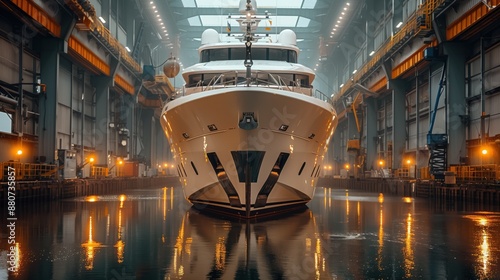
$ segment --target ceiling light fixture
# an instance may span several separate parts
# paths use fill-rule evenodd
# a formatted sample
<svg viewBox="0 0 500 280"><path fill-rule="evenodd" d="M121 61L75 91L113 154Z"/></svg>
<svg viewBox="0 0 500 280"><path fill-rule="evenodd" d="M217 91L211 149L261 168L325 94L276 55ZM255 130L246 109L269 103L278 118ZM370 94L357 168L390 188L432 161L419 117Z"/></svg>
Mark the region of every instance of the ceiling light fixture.
<svg viewBox="0 0 500 280"><path fill-rule="evenodd" d="M372 50L369 55L369 56L373 56L374 53L376 53Z"/></svg>
<svg viewBox="0 0 500 280"><path fill-rule="evenodd" d="M396 26L396 28L400 28L403 23L401 22L399 22Z"/></svg>
<svg viewBox="0 0 500 280"><path fill-rule="evenodd" d="M99 19L103 24L107 22L106 21L102 16L99 16Z"/></svg>

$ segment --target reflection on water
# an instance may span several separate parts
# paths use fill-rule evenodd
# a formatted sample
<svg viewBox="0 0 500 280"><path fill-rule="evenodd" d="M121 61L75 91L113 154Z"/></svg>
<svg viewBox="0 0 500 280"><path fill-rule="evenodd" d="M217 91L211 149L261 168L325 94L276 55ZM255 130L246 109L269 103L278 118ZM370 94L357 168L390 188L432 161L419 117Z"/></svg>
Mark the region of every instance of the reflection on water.
<svg viewBox="0 0 500 280"><path fill-rule="evenodd" d="M303 279L330 279L322 247L322 241L318 233L313 215L309 210L277 219L262 221L233 221L212 217L190 209L183 218L173 254L173 261L166 275L167 279L197 279L201 276L212 279L291 279L299 275Z"/></svg>
<svg viewBox="0 0 500 280"><path fill-rule="evenodd" d="M19 204L16 226L16 243L12 250L17 254L12 263L17 273L7 272L10 248L5 227L0 228L0 278L25 279L368 279L410 279L414 278L437 279L491 279L500 275L499 257L500 212L456 209L408 197L391 197L380 194L321 188L317 189L315 198L302 212L265 220L238 221L202 214L191 208L184 199L180 186L170 186L157 189L131 190L124 194L84 197L47 204ZM0 216L3 221L8 217Z"/></svg>

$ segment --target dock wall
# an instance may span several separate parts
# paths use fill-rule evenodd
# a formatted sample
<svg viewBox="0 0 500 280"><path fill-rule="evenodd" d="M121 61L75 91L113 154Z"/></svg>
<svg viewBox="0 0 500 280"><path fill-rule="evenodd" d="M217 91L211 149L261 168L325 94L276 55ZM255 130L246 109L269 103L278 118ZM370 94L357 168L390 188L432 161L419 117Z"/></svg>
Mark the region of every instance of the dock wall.
<svg viewBox="0 0 500 280"><path fill-rule="evenodd" d="M365 191L381 193L391 195L428 198L451 201L462 201L486 205L500 205L500 187L494 184L478 183L444 184L440 182L426 180L426 181L396 179L388 178L368 178L364 179L350 178L345 179L335 178L321 178L318 182L318 186L327 187L338 189L344 189Z"/></svg>
<svg viewBox="0 0 500 280"><path fill-rule="evenodd" d="M124 190L136 188L159 187L166 185L179 185L178 177L170 176L162 176L158 177L145 177L123 178L84 179L53 181L16 181L15 188L15 200L50 200L63 199L91 195L101 195L105 194L118 193ZM7 200L9 195L7 182L2 182L0 190L0 200Z"/></svg>

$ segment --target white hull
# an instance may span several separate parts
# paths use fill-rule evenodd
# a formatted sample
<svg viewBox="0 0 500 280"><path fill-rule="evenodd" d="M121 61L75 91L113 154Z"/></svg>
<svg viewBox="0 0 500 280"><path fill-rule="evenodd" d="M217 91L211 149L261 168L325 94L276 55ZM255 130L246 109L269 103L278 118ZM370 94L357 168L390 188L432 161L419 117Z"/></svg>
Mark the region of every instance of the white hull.
<svg viewBox="0 0 500 280"><path fill-rule="evenodd" d="M234 87L217 89L191 94L169 102L163 110L161 122L174 153L180 180L183 186L186 199L198 206L214 206L224 211L230 210L241 215L255 216L268 211L306 203L312 199L324 154L337 123L335 112L330 104L307 95L271 88L249 87ZM240 128L239 124L245 112L252 112L258 125L256 128L248 130ZM288 126L285 132L279 129L282 125ZM250 172L246 178L245 170Z"/></svg>

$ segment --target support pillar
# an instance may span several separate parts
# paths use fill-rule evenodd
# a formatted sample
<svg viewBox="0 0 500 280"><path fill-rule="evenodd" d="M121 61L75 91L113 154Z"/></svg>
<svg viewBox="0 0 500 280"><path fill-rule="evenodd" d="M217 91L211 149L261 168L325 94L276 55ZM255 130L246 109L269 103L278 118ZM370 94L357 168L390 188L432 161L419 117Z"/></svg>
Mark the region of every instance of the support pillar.
<svg viewBox="0 0 500 280"><path fill-rule="evenodd" d="M60 39L54 38L42 38L40 44L40 49L41 53L40 58L40 64L41 80L46 86L46 93L40 97L40 114L39 118L40 122L38 129L39 140L38 143L38 157L45 157L47 163L54 163L57 146L56 135L56 129L57 95L59 72L59 62L60 58L59 53Z"/></svg>
<svg viewBox="0 0 500 280"><path fill-rule="evenodd" d="M365 158L367 170L373 170L377 169L377 144L378 140L377 127L377 103L375 98L368 97L364 100L366 107L366 114L365 118L366 126L366 160Z"/></svg>
<svg viewBox="0 0 500 280"><path fill-rule="evenodd" d="M448 111L447 109L448 131L448 139L454 139L448 143L448 157L447 155L448 164L460 164L460 156L465 156L467 153L465 142L466 128L462 120L466 114L466 110L465 87L463 86L465 83L465 67L468 50L466 44L454 42L444 42L443 47L444 51L447 56L447 81L446 90Z"/></svg>
<svg viewBox="0 0 500 280"><path fill-rule="evenodd" d="M347 121L348 125L347 128L347 140L353 140L358 139L356 140L361 141L359 136L360 133L358 132L355 118L354 111L350 110L351 111L347 113ZM348 155L348 161L350 166L350 170L352 170L351 175L354 175L354 177L358 178L360 168L357 167L358 163L357 158L359 153L348 150L347 157Z"/></svg>
<svg viewBox="0 0 500 280"><path fill-rule="evenodd" d="M136 139L138 143L142 143L140 154L142 156L146 159L147 164L151 167L153 167L153 163L151 160L151 149L152 137L151 139L152 131L152 125L153 125L151 121L153 117L154 111L151 109L143 109L141 115L141 121L142 133L138 133L140 139Z"/></svg>
<svg viewBox="0 0 500 280"><path fill-rule="evenodd" d="M108 164L108 156L110 148L109 137L110 130L109 129L110 115L109 117L110 107L109 97L110 95L109 88L112 83L112 78L104 76L96 76L92 78L92 83L96 91L95 95L96 97L96 119L94 135L95 139L96 159L96 165L107 166Z"/></svg>
<svg viewBox="0 0 500 280"><path fill-rule="evenodd" d="M406 85L405 81L401 80L390 80L390 86L392 90L392 110L393 114L392 143L392 168L396 169L402 167L403 160L402 156L406 148L407 133L406 120L406 106L405 102L406 96Z"/></svg>
<svg viewBox="0 0 500 280"><path fill-rule="evenodd" d="M331 141L333 146L333 159L335 164L334 165L334 172L335 176L340 174L340 170L344 168L343 166L344 162L342 147L342 141L347 141L341 136L346 133L342 131L344 126L343 124L345 121L340 122L339 120L339 122L336 129Z"/></svg>

